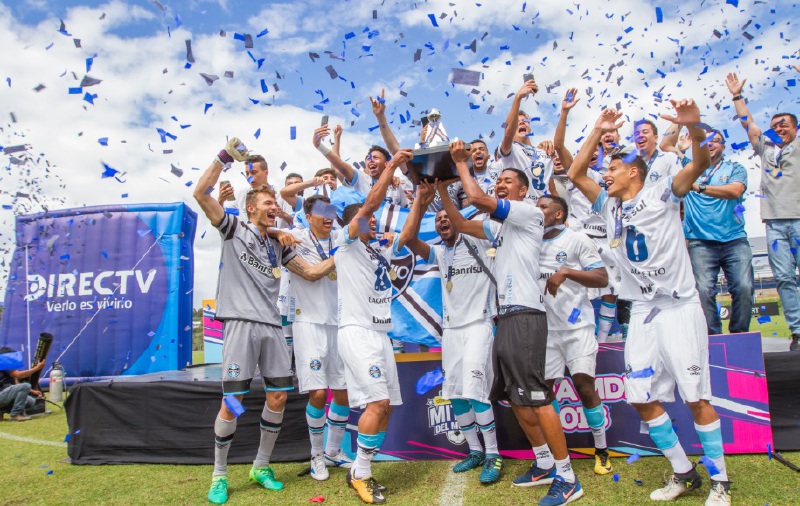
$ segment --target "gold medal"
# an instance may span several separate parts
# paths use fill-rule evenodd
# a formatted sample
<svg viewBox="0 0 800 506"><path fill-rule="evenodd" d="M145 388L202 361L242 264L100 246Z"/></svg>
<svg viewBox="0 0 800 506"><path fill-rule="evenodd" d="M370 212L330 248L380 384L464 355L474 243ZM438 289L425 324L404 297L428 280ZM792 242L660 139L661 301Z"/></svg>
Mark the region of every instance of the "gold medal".
<svg viewBox="0 0 800 506"><path fill-rule="evenodd" d="M621 243L621 239L618 237L614 237L610 242L610 246L611 248L615 248L619 246Z"/></svg>
<svg viewBox="0 0 800 506"><path fill-rule="evenodd" d="M393 267L389 271L389 278L393 281L397 279L397 274Z"/></svg>
<svg viewBox="0 0 800 506"><path fill-rule="evenodd" d="M533 176L537 178L542 174L542 168L540 167L535 167L532 171Z"/></svg>
<svg viewBox="0 0 800 506"><path fill-rule="evenodd" d="M453 284L452 280L448 280L446 284L446 290L449 292L451 292L453 288Z"/></svg>
<svg viewBox="0 0 800 506"><path fill-rule="evenodd" d="M493 247L487 250L486 251L486 255L492 258L496 257L497 249Z"/></svg>
<svg viewBox="0 0 800 506"><path fill-rule="evenodd" d="M278 267L273 267L272 270L273 277L278 280L281 276L281 269Z"/></svg>
<svg viewBox="0 0 800 506"><path fill-rule="evenodd" d="M336 281L337 279L337 273L336 271L332 271L328 274L328 278L333 281Z"/></svg>

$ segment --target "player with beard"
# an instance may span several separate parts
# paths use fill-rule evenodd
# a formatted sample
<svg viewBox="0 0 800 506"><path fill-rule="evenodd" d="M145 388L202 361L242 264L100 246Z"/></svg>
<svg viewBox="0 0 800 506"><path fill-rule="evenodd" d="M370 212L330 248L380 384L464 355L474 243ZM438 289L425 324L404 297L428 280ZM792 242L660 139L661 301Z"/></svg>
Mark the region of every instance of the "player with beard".
<svg viewBox="0 0 800 506"><path fill-rule="evenodd" d="M593 434L595 450L595 474L604 475L612 472L612 466L607 448L605 428L605 409L595 388L595 371L598 346L593 334L594 326L594 311L589 298L587 288L602 288L608 284L608 274L592 240L582 233L566 228L565 221L569 211L568 205L562 197L548 195L540 198L537 204L544 214L544 230L542 250L540 256L541 275L539 281L540 288L545 294L545 303L548 322L548 334L545 378L552 388L556 381L564 377L565 365L568 369L581 401L586 421Z"/></svg>
<svg viewBox="0 0 800 506"><path fill-rule="evenodd" d="M216 300L216 319L223 321L223 392L225 396L214 424L215 440L215 461L212 483L207 499L214 504L223 504L228 500L227 455L237 426L237 416L229 405L236 405L229 397L234 396L239 402L248 391L257 366L262 376L266 393L266 401L261 414L261 436L257 455L249 474L251 480L270 490L281 490L284 484L276 480L269 461L281 427L288 390L293 389L290 353L281 332L281 319L276 305L282 266L308 281L318 280L335 268L332 258L311 267L289 247L296 242L290 234L274 228L279 209L274 190L264 185L248 192L246 200L247 222L225 212L219 202L210 195L223 169L227 170L235 160L244 161L247 155L246 146L233 137L200 178L193 195L203 211L222 237L222 250Z"/></svg>
<svg viewBox="0 0 800 506"><path fill-rule="evenodd" d="M338 299L336 271L331 271L329 275L315 282L298 279L293 280L289 308L293 323L295 360L300 392L309 394L306 416L311 444L311 478L322 482L330 477L327 467L337 466L350 469L352 462L341 449L341 443L349 416L349 406L344 375L344 365L338 351L338 335L337 315ZM342 231L332 229L336 219L336 210L325 195L313 195L304 201L304 209L309 228L294 228L292 233L300 242L296 248L297 254L312 266L332 258L333 247ZM324 411L329 388L333 397L326 419ZM324 428L328 426L328 438L323 451Z"/></svg>
<svg viewBox="0 0 800 506"><path fill-rule="evenodd" d="M566 176L566 172L573 162L573 158L565 144L568 112L580 101L577 88L567 90L561 108L561 112L554 136L554 144L558 161L555 168L551 188L551 192L562 197L567 201L570 211L568 222L571 229L582 232L592 240L609 270L610 283L602 288L589 290L590 299L600 297L601 301L596 336L598 342L606 342L616 313L617 299L614 286L615 278L613 259L606 251L607 232L604 218L592 209L592 204L583 194ZM604 155L615 150L619 140L619 134L614 131L604 134L592 156L590 168L586 173L596 182L601 185L605 162L601 157L601 150Z"/></svg>
<svg viewBox="0 0 800 506"><path fill-rule="evenodd" d="M687 457L662 402L674 402L675 385L692 413L696 430L706 456L713 464L711 490L705 505L730 504L729 488L719 419L711 403L708 338L706 322L695 285L688 253L685 246L679 208L681 200L710 163L705 131L698 126L701 111L692 100L672 101L677 116L661 116L670 122L687 127L692 138L692 161L676 174L647 187L647 162L638 151L614 153L604 179L607 191L586 175L591 154L603 133L614 130L622 113L609 108L603 111L568 172L570 178L604 216L608 229L615 231L608 245L621 272L620 297L634 301L628 338L625 344L626 379L625 388L627 402L632 404L649 427L650 435L656 446L670 461L674 473L664 487L650 493L651 500L668 501L701 486L701 477Z"/></svg>
<svg viewBox="0 0 800 506"><path fill-rule="evenodd" d="M466 161L469 156L462 141L451 143L451 154L470 202L480 210L490 214L491 219L482 222L465 219L460 213L448 215L454 227L462 233L491 242L492 247L485 253L496 260L492 272L497 282L499 313L492 355L494 378L490 395L491 400L508 401L519 423L532 445L552 449L554 461L544 473L528 480L537 484L551 484L548 494L538 503L542 506L560 505L579 499L584 493L572 468L560 419L551 403L555 398L545 379L545 365L548 329L542 293L537 283L540 275L539 259L544 219L542 212L525 198L529 195L527 175L519 169L508 168L499 175L495 187L495 196L490 196L482 191L470 173Z"/></svg>
<svg viewBox="0 0 800 506"><path fill-rule="evenodd" d="M422 182L418 188L418 193L396 245L397 249L407 246L427 263L438 264L441 279L443 311L442 364L445 375L441 396L450 401L459 425L469 445L470 451L466 458L456 464L452 471L459 473L484 465L479 479L482 484L492 484L500 478L503 462L498 449L494 415L489 399L489 392L493 379L491 360L491 350L493 339L493 318L495 314L495 279L490 270L494 260L485 253L493 246L486 240L470 238L459 233L448 216L460 214L447 193L448 181L437 185L444 208L435 215L435 228L443 243L431 246L417 237L425 208L433 201L436 190L430 183ZM480 444L476 424L483 436L485 448Z"/></svg>
<svg viewBox="0 0 800 506"><path fill-rule="evenodd" d="M526 199L535 204L539 197L545 194L551 177L553 173L553 160L544 150L534 147L531 143L530 138L531 130L529 117L525 112L520 110L522 100L529 95L534 96L538 91L538 86L535 81L531 80L526 82L515 95L507 119L503 138L500 145L498 161L501 169L514 168L523 171L530 181Z"/></svg>
<svg viewBox="0 0 800 506"><path fill-rule="evenodd" d="M343 213L344 226L338 245L335 260L338 275L339 329L338 338L339 352L345 367L345 378L350 407L366 406L358 421L357 455L346 481L365 503L385 503L383 489L372 476L371 461L379 451L387 429L392 407L401 404L400 387L393 350L387 333L392 327L391 311L392 281L397 276L390 264L393 246L385 239L383 244L375 243L377 221L374 215L382 203L393 177L394 170L411 159L411 150L401 150L383 168L378 180L370 190L364 203L347 205Z"/></svg>

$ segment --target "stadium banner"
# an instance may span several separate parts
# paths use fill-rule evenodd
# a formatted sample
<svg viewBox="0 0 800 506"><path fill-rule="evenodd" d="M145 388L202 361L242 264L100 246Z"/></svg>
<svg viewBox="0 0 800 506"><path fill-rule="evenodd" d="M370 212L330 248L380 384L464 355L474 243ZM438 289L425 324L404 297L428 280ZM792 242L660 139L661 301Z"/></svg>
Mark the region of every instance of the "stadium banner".
<svg viewBox="0 0 800 506"><path fill-rule="evenodd" d="M192 299L194 271L193 246L197 215L183 203L98 206L61 210L16 217L16 248L12 257L5 299L5 308L0 329L0 344L22 351L29 363L40 332L49 332L55 336L43 378L54 360L62 362L67 377L94 377L141 374L183 368L192 361Z"/></svg>
<svg viewBox="0 0 800 506"><path fill-rule="evenodd" d="M758 333L710 336L709 341L713 404L721 420L724 447L726 454L765 453L772 440L766 380L761 350L761 339ZM438 353L398 355L398 364L403 404L394 408L390 426L378 460L394 460L461 459L468 453L469 448L455 418L450 402L441 397L439 386L419 396L416 390L417 379L441 366ZM608 446L612 456L625 456L635 454L646 456L659 454L634 408L626 403L624 390L625 372L622 343L601 344L597 362L597 390L606 408ZM576 458L593 456L593 439L574 386L567 377L555 388L560 407L560 415L572 456ZM510 408L494 403L500 453L504 456L517 459L533 459L532 451ZM681 401L676 390L676 402L664 404L687 454L703 454L690 411ZM356 432L352 426L348 450L354 456Z"/></svg>

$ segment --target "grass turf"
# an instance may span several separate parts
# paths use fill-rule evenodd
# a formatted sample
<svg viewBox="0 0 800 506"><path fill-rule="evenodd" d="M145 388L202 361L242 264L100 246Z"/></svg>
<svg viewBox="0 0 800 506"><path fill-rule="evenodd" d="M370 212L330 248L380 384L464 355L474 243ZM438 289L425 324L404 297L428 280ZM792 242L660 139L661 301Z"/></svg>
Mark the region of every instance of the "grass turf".
<svg viewBox="0 0 800 506"><path fill-rule="evenodd" d="M67 456L64 441L67 430L65 414L54 407L54 414L23 423L0 423L0 473L2 484L1 505L54 504L205 504L213 466L139 465L76 466L59 462ZM454 486L451 479L464 480L463 505L534 503L546 493L545 487L526 489L513 488L509 480L524 472L530 462L507 460L501 481L491 486L479 485L477 470L448 479L453 462L437 461L375 464L373 469L377 479L390 489L387 503L401 505L439 504L443 488ZM297 473L307 467L307 463L275 464L276 475L287 485L282 492L269 492L247 481L248 465L229 466L230 505L308 504L311 497L323 495L327 504L361 504L353 492L344 483L345 470L331 470L331 480L317 483L308 476L297 478ZM596 476L592 472L593 460L584 459L572 461L586 493L580 504L621 505L649 503L648 494L661 485L669 467L664 457L641 458L630 466L624 459L613 459L614 473L619 473L619 482L614 482L612 475ZM797 504L796 487L798 475L764 454L727 457L729 477L734 481L733 498L737 504ZM708 492L707 478L701 490L678 500L678 504L702 504ZM9 435L62 444L64 446L49 446L28 441L11 440ZM783 454L791 460L800 461L800 452ZM706 478L707 472L701 467L700 472ZM253 454L257 444L253 441Z"/></svg>

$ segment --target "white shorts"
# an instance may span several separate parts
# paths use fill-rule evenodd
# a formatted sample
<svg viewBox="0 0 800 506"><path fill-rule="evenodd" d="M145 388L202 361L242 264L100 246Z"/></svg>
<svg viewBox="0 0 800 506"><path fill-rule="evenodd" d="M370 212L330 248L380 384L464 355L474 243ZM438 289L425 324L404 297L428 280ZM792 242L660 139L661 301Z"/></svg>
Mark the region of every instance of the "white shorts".
<svg viewBox="0 0 800 506"><path fill-rule="evenodd" d="M400 387L395 358L390 340L386 332L380 332L354 325L348 325L338 330L338 347L340 356L344 365L345 377L350 407L355 408L365 406L369 403L388 399L393 406L402 404Z"/></svg>
<svg viewBox="0 0 800 506"><path fill-rule="evenodd" d="M696 402L702 399L711 401L708 339L706 319L699 301L695 300L678 304L660 305L660 310L648 324L644 322L651 313L633 310L624 352L626 367L625 391L628 403L673 402L676 383L683 402Z"/></svg>
<svg viewBox="0 0 800 506"><path fill-rule="evenodd" d="M334 325L328 325L303 322L294 322L294 342L295 366L299 384L299 390L302 394L312 390L328 389L339 390L345 389L345 378L344 365L338 351L338 327Z"/></svg>
<svg viewBox="0 0 800 506"><path fill-rule="evenodd" d="M614 265L614 258L611 254L611 249L609 245L609 239L606 237L600 237L588 236L600 253L601 258L606 268L608 275L608 286L601 288L587 288L589 301L607 295L616 295L619 283L615 278L619 274Z"/></svg>
<svg viewBox="0 0 800 506"><path fill-rule="evenodd" d="M576 329L558 330L550 329L548 332L546 358L545 373L546 380L563 379L565 366L569 369L571 375L584 374L595 377L596 359L598 345L594 335L594 326L585 326Z"/></svg>
<svg viewBox="0 0 800 506"><path fill-rule="evenodd" d="M478 322L460 327L444 329L442 340L442 365L445 377L442 389L442 396L446 399L470 399L489 404L489 394L494 376L492 366L492 350L493 338L492 324L488 322Z"/></svg>

